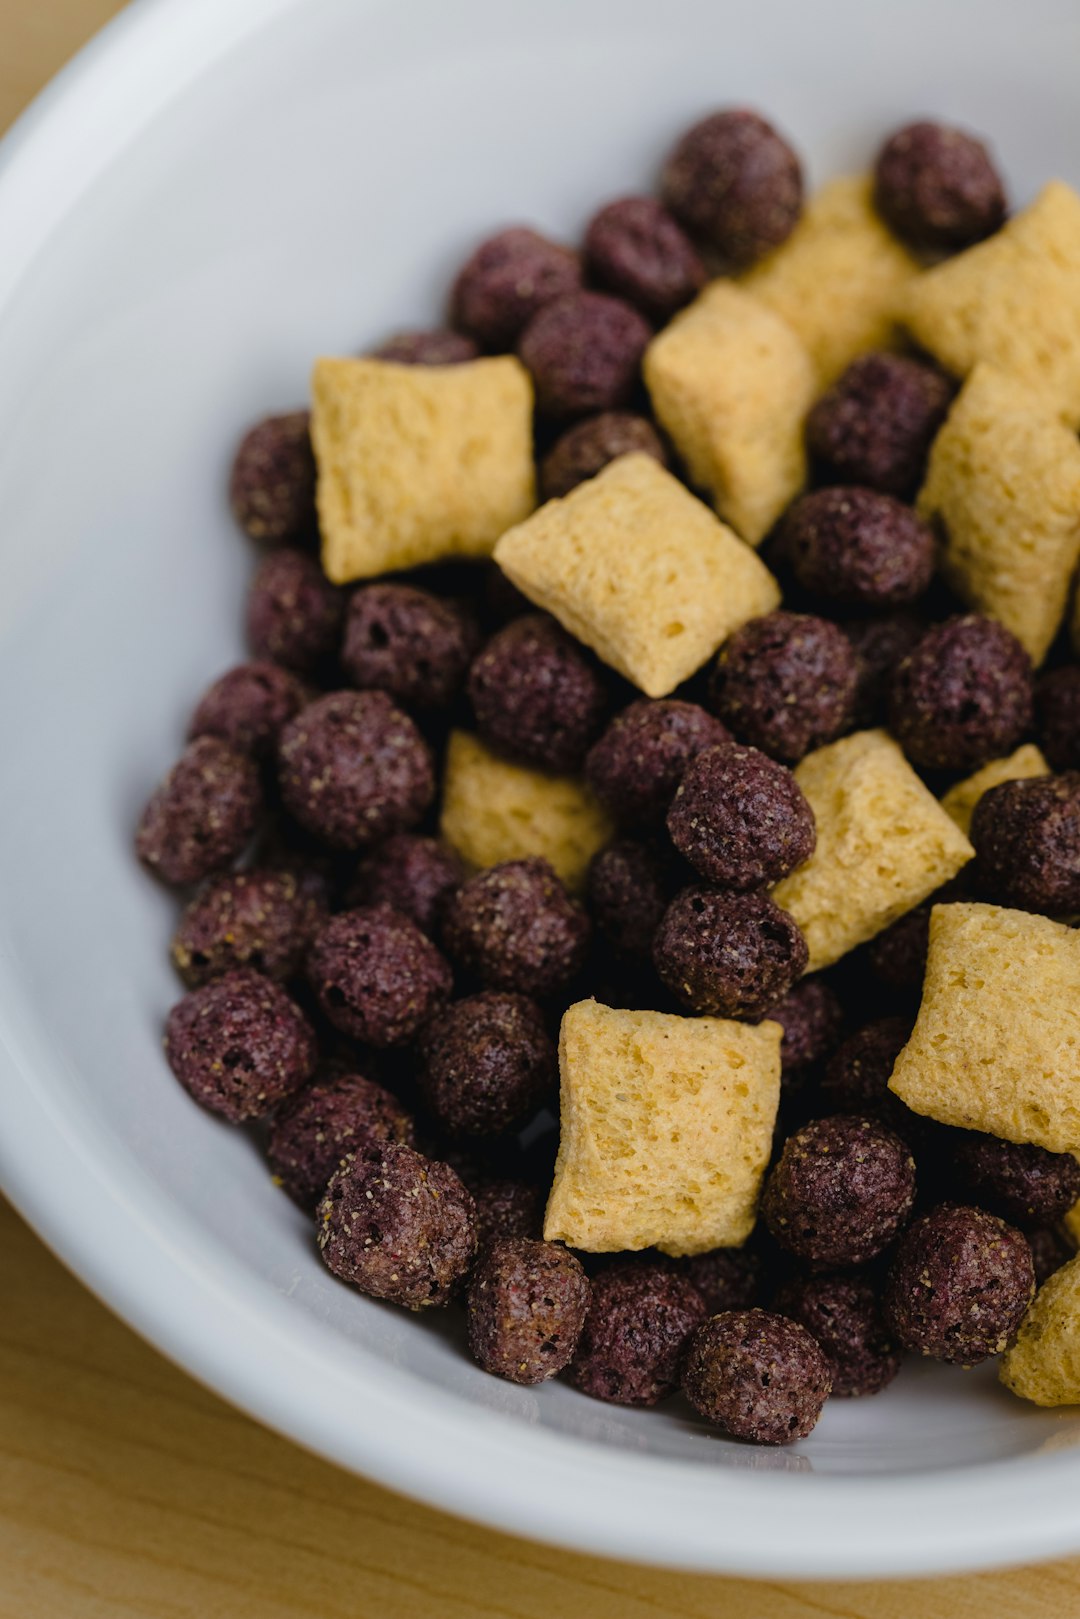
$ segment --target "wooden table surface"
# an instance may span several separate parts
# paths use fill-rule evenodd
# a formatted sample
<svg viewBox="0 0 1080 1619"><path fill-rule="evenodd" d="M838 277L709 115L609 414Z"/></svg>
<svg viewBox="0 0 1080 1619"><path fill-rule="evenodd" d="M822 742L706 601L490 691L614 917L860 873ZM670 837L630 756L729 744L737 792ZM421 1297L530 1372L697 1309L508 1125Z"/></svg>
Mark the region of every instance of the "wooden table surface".
<svg viewBox="0 0 1080 1619"><path fill-rule="evenodd" d="M1080 1560L1032 1570L913 1584L806 1585L744 1582L645 1570L538 1547L461 1523L346 1475L263 1430L186 1377L118 1322L68 1275L6 1206L0 1205L0 1619L370 1619L803 1619L830 1614L856 1619L1065 1619L1080 1614ZM0 0L0 130L77 47L119 7L114 0Z"/></svg>

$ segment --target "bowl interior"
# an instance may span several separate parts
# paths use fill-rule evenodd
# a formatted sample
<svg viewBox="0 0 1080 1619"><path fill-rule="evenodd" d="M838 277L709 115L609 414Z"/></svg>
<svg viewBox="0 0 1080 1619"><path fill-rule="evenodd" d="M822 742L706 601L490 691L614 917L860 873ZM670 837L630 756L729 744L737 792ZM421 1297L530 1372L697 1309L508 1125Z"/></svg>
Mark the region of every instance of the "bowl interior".
<svg viewBox="0 0 1080 1619"><path fill-rule="evenodd" d="M795 138L815 179L865 164L884 130L926 111L989 133L1019 203L1049 174L1080 181L1080 114L1071 75L1080 29L1071 7L959 1L877 9L848 0L734 6L709 0L554 0L546 5L308 2L226 5L238 43L204 33L201 71L169 92L64 209L0 307L0 1038L7 1047L0 1152L7 1186L65 1256L162 1346L296 1437L452 1506L592 1546L716 1567L775 1567L726 1513L738 1468L754 1491L795 1473L794 1511L828 1480L912 1487L975 1465L1015 1493L1025 1458L1080 1441L1078 1414L1034 1411L999 1390L991 1367L967 1375L914 1364L874 1401L832 1402L812 1438L782 1453L751 1450L705 1432L678 1401L644 1414L596 1404L559 1384L528 1392L488 1379L467 1361L452 1322L415 1319L351 1294L320 1267L308 1224L272 1184L252 1140L199 1112L170 1077L160 1052L161 1019L178 992L166 955L175 903L134 865L130 830L146 793L177 752L194 698L241 653L240 605L254 556L232 527L222 492L233 443L249 419L303 402L313 356L357 350L399 326L436 319L451 271L477 237L504 222L527 221L573 239L598 201L649 185L672 137L700 112L731 101L758 105ZM595 1487L612 1463L639 1488L658 1480L700 1494L713 1526L608 1534ZM503 1468L504 1488L473 1477L454 1494L449 1456L394 1465L394 1432L373 1441L375 1388L391 1410L423 1415L435 1453L473 1433ZM917 1553L853 1549L823 1514L820 1546L789 1555L790 1566L839 1573L919 1566ZM529 1505L515 1459L568 1467L566 1502ZM1012 1555L1012 1542L951 1554L945 1541L936 1564ZM160 6L139 27L184 32L180 5ZM303 1354L286 1377L285 1346Z"/></svg>

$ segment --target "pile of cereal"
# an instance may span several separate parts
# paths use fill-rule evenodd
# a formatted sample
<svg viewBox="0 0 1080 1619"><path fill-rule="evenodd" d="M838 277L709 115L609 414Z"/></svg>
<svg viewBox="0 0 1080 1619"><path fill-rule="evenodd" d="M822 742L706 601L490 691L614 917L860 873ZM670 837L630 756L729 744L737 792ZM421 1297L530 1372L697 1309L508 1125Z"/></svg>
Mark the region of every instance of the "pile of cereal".
<svg viewBox="0 0 1080 1619"><path fill-rule="evenodd" d="M528 1386L559 1374L593 1399L649 1406L681 1389L694 1412L735 1438L781 1445L809 1434L829 1397L877 1394L910 1352L965 1367L1002 1352L1006 1385L1042 1404L1080 1399L1080 1082L1080 674L1065 631L1080 540L1080 196L1057 182L1013 215L987 147L965 132L922 121L891 135L869 174L838 178L805 199L800 159L758 113L728 108L691 127L663 163L658 195L624 196L599 209L577 249L516 225L479 244L453 282L445 329L401 332L365 355L316 361L310 408L263 419L239 443L229 493L237 524L263 550L245 609L251 660L222 674L196 704L185 751L148 802L135 841L146 867L187 894L172 953L187 992L168 1017L165 1055L193 1099L229 1122L256 1121L273 1177L313 1219L322 1260L362 1294L411 1308L465 1308L469 1351L488 1373Z"/></svg>

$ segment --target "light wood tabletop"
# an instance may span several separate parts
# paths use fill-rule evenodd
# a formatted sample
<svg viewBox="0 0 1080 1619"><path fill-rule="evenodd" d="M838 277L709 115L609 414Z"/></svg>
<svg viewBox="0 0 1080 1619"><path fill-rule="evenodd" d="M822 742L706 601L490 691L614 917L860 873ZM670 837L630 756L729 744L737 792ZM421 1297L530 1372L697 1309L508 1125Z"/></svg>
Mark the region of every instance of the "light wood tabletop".
<svg viewBox="0 0 1080 1619"><path fill-rule="evenodd" d="M768 1619L914 1619L1064 1619L1080 1614L1080 1560L1012 1573L911 1584L808 1585L745 1582L646 1570L543 1548L461 1523L337 1471L237 1414L146 1346L74 1281L5 1205L0 1205L0 1619L369 1619ZM0 0L0 129L89 35L120 7L112 0Z"/></svg>

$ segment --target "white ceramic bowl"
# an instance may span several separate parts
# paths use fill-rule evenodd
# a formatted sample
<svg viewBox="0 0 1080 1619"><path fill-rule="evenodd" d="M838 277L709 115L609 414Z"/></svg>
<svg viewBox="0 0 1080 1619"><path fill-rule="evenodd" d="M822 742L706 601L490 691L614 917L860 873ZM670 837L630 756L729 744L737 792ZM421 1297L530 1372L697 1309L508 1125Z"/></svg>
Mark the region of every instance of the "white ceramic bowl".
<svg viewBox="0 0 1080 1619"><path fill-rule="evenodd" d="M1050 173L1080 180L1080 14L1072 0L914 0L879 6L860 0L588 0L454 0L141 0L62 75L4 144L0 189L0 1162L4 1189L69 1265L140 1332L227 1398L316 1451L427 1501L507 1529L595 1551L698 1569L777 1575L883 1575L970 1567L1080 1550L1080 1423L1075 1412L1038 1413L999 1390L991 1366L969 1375L914 1364L877 1400L831 1403L810 1440L783 1452L740 1447L702 1429L677 1402L647 1413L596 1404L562 1385L525 1391L483 1376L464 1356L454 1328L378 1306L334 1282L316 1260L307 1224L272 1184L250 1141L195 1108L168 1074L159 1049L162 1017L178 991L165 956L174 904L132 861L131 826L149 788L177 751L193 698L240 653L239 608L251 559L226 513L222 486L234 439L253 416L302 401L313 355L355 349L398 325L433 319L450 272L474 239L503 222L523 218L573 238L600 199L650 183L660 154L691 118L726 101L757 103L795 137L816 177L866 162L883 130L924 111L964 121L993 135L1018 200Z"/></svg>

